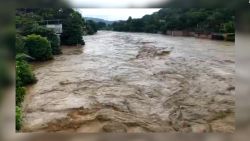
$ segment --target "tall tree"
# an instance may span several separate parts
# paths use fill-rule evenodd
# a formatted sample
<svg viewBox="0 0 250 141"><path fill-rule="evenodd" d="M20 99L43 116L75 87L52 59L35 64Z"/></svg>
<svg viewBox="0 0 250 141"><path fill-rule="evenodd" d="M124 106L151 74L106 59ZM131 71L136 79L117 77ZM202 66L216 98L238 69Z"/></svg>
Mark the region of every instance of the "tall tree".
<svg viewBox="0 0 250 141"><path fill-rule="evenodd" d="M82 44L83 42L82 36L83 32L82 29L83 31L84 22L83 22L81 14L75 11L71 11L71 13L67 13L68 11L65 12L68 14L69 14L65 20L63 22L63 33L61 35L61 43L64 45L73 45Z"/></svg>

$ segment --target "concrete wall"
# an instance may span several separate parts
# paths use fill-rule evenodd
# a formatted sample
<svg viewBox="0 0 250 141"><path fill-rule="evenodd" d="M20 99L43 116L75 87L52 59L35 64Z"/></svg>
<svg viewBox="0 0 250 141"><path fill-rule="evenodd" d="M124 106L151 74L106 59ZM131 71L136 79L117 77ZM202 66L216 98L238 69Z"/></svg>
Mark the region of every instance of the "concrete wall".
<svg viewBox="0 0 250 141"><path fill-rule="evenodd" d="M212 35L210 34L196 34L198 33L194 34L194 37L206 39L212 39Z"/></svg>
<svg viewBox="0 0 250 141"><path fill-rule="evenodd" d="M166 30L166 35L175 36L187 36L199 38L206 39L221 40L225 40L234 41L235 39L235 34L231 33L232 34L228 33L230 34L214 33L199 33L188 31L175 30L171 31L173 30L168 30L167 32Z"/></svg>
<svg viewBox="0 0 250 141"><path fill-rule="evenodd" d="M61 34L62 32L62 24L47 24L46 27L50 29L55 30L53 31L57 34Z"/></svg>
<svg viewBox="0 0 250 141"><path fill-rule="evenodd" d="M167 36L168 35L175 36L194 36L195 32L183 31L176 30L172 31L166 31Z"/></svg>

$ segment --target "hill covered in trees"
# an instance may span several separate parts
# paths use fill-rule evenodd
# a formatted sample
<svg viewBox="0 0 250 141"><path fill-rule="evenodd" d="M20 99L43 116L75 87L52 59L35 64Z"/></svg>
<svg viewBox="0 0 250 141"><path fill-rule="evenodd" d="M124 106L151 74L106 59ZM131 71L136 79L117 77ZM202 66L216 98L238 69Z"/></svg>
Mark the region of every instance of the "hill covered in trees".
<svg viewBox="0 0 250 141"><path fill-rule="evenodd" d="M229 9L215 9L193 8L189 9L173 8L164 8L150 15L146 15L141 18L137 19L132 19L132 17L129 17L128 20L115 22L112 25L112 29L116 31L142 32L153 33L166 33L167 30L175 30L190 31L204 33L235 33L234 23L235 19L234 11Z"/></svg>
<svg viewBox="0 0 250 141"><path fill-rule="evenodd" d="M109 25L115 22L113 21L106 20L99 18L87 17L83 17L87 20L91 20L97 23L106 23L104 24Z"/></svg>

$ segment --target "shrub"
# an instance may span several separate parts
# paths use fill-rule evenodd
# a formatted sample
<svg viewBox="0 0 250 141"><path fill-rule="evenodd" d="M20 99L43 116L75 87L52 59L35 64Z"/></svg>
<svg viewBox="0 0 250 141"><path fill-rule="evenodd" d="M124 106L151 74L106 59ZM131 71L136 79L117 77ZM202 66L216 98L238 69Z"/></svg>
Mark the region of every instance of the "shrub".
<svg viewBox="0 0 250 141"><path fill-rule="evenodd" d="M23 87L17 87L16 90L16 106L22 107L21 106L22 102L24 101L24 97L26 93L25 88Z"/></svg>
<svg viewBox="0 0 250 141"><path fill-rule="evenodd" d="M222 32L229 33L234 33L235 31L235 27L233 26L235 26L233 21L229 21L229 22L223 24L223 27Z"/></svg>
<svg viewBox="0 0 250 141"><path fill-rule="evenodd" d="M22 111L20 107L16 106L16 129L18 132L21 128L22 124Z"/></svg>
<svg viewBox="0 0 250 141"><path fill-rule="evenodd" d="M24 43L24 38L22 36L18 35L16 35L16 37L15 46L16 54L20 53L24 53L27 54L28 52L27 48L25 48Z"/></svg>
<svg viewBox="0 0 250 141"><path fill-rule="evenodd" d="M87 20L86 24L87 22L86 28L87 26L87 33L88 35L92 35L96 33L97 31L97 26L95 22L91 20Z"/></svg>
<svg viewBox="0 0 250 141"><path fill-rule="evenodd" d="M16 86L23 86L34 83L35 81L36 83L36 79L29 65L26 61L22 60L18 60L20 61L16 61Z"/></svg>
<svg viewBox="0 0 250 141"><path fill-rule="evenodd" d="M23 53L20 53L16 55L16 61L29 60L34 60L34 58L32 58L32 57L28 55Z"/></svg>
<svg viewBox="0 0 250 141"><path fill-rule="evenodd" d="M48 38L42 37L39 35L31 34L33 35L28 35L25 40L25 46L28 50L28 54L32 57L39 61L43 61L52 59L53 58L52 55L52 51L50 43L47 39Z"/></svg>
<svg viewBox="0 0 250 141"><path fill-rule="evenodd" d="M36 25L38 26L34 26L29 30L30 31L25 33L26 35L30 35L33 34L39 35L43 37L45 37L49 40L51 44L52 52L54 55L59 54L61 54L60 44L59 37L55 34L53 30L47 28L42 26L40 26Z"/></svg>

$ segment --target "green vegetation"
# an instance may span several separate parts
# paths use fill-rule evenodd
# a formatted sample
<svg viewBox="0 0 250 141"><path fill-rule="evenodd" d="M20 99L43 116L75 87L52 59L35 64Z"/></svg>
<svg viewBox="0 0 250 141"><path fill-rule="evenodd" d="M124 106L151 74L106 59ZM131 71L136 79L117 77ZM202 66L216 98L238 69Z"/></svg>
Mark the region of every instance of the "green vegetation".
<svg viewBox="0 0 250 141"><path fill-rule="evenodd" d="M69 14L69 15L65 20L63 23L63 32L61 36L61 41L63 45L71 45L84 44L84 42L82 38L83 32L84 23L80 14L80 13L73 11L73 12Z"/></svg>
<svg viewBox="0 0 250 141"><path fill-rule="evenodd" d="M16 129L17 131L21 129L22 123L22 111L20 107L18 106L16 106Z"/></svg>
<svg viewBox="0 0 250 141"><path fill-rule="evenodd" d="M29 49L28 50L28 54L32 57L36 59L38 61L44 61L52 59L52 51L50 42L45 37L41 37L40 35L31 34L33 35L28 35L25 40L25 48Z"/></svg>
<svg viewBox="0 0 250 141"><path fill-rule="evenodd" d="M32 72L31 68L28 63L24 60L19 60L17 61L16 62L16 86L19 87L25 86L29 84L31 84L37 81L36 80L36 79L33 73Z"/></svg>
<svg viewBox="0 0 250 141"><path fill-rule="evenodd" d="M16 90L16 106L21 107L22 101L23 103L24 98L26 91L25 93L25 88L23 87L17 87Z"/></svg>
<svg viewBox="0 0 250 141"><path fill-rule="evenodd" d="M25 93L26 93L25 90L24 86L31 84L36 82L36 79L28 63L24 60L21 59L23 58L18 58L16 62L16 130L20 130L21 126L22 118L22 111L21 109L22 103L24 99Z"/></svg>
<svg viewBox="0 0 250 141"><path fill-rule="evenodd" d="M33 12L27 13L17 10L16 13L15 20L17 32L18 33L22 35L26 35L31 32L30 31L32 28L33 30L33 27L39 26L39 21L41 21L44 19L41 16L37 15L34 13Z"/></svg>
<svg viewBox="0 0 250 141"><path fill-rule="evenodd" d="M43 9L35 8L31 8L27 9L19 9L17 10L16 19L16 24L17 30L20 35L25 36L32 34L35 34L40 35L47 38L51 43L52 52L55 56L55 54L60 54L61 52L60 45L68 45L73 46L79 44L80 44L84 45L85 43L82 37L85 34L91 34L91 35L97 32L97 28L94 27L96 23L89 22L85 22L84 18L82 17L80 13L70 8L41 8ZM57 37L57 35L55 35L54 31L50 30L45 27L46 23L46 20L58 20L61 22L62 26L63 33L61 35L59 40ZM50 23L53 24L58 22L54 21Z"/></svg>
<svg viewBox="0 0 250 141"><path fill-rule="evenodd" d="M164 8L159 11L154 13L151 15L146 15L139 19L132 19L130 16L127 21L122 21L116 22L112 24L113 30L118 31L141 32L156 33L160 32L161 33L166 33L167 30L173 30L192 31L202 33L234 33L235 29L234 26L234 22L235 18L234 11L229 9L214 9L192 8L188 9L172 8Z"/></svg>
<svg viewBox="0 0 250 141"><path fill-rule="evenodd" d="M102 29L106 29L107 27L106 23L102 22L98 22L96 23L97 27L98 30Z"/></svg>
<svg viewBox="0 0 250 141"><path fill-rule="evenodd" d="M25 36L33 34L40 35L40 36L45 37L49 40L47 41L50 41L53 55L61 54L60 43L59 44L59 39L56 34L55 34L53 30L47 28L42 26L33 26L31 29L24 34Z"/></svg>
<svg viewBox="0 0 250 141"><path fill-rule="evenodd" d="M54 55L59 54L61 54L60 43L59 44L59 39L56 34L55 34L53 30L47 28L41 25L39 25L40 21L44 20L43 19L41 16L37 15L34 13L26 13L18 12L16 18L16 23L17 31L20 35L25 36L29 35L34 34L40 35L47 38L50 42L51 44L52 52Z"/></svg>
<svg viewBox="0 0 250 141"><path fill-rule="evenodd" d="M16 54L23 53L28 54L28 49L26 48L25 47L24 39L23 36L17 35L16 36L15 46Z"/></svg>
<svg viewBox="0 0 250 141"><path fill-rule="evenodd" d="M96 33L98 29L98 28L95 22L91 20L87 20L86 23L86 27L87 33L88 35L92 35Z"/></svg>
<svg viewBox="0 0 250 141"><path fill-rule="evenodd" d="M31 84L36 82L36 79L29 65L26 61L21 58L18 57L17 61L16 62L16 130L20 130L21 129L22 119L22 110L21 110L23 99L24 101L25 92L26 94L24 86Z"/></svg>

